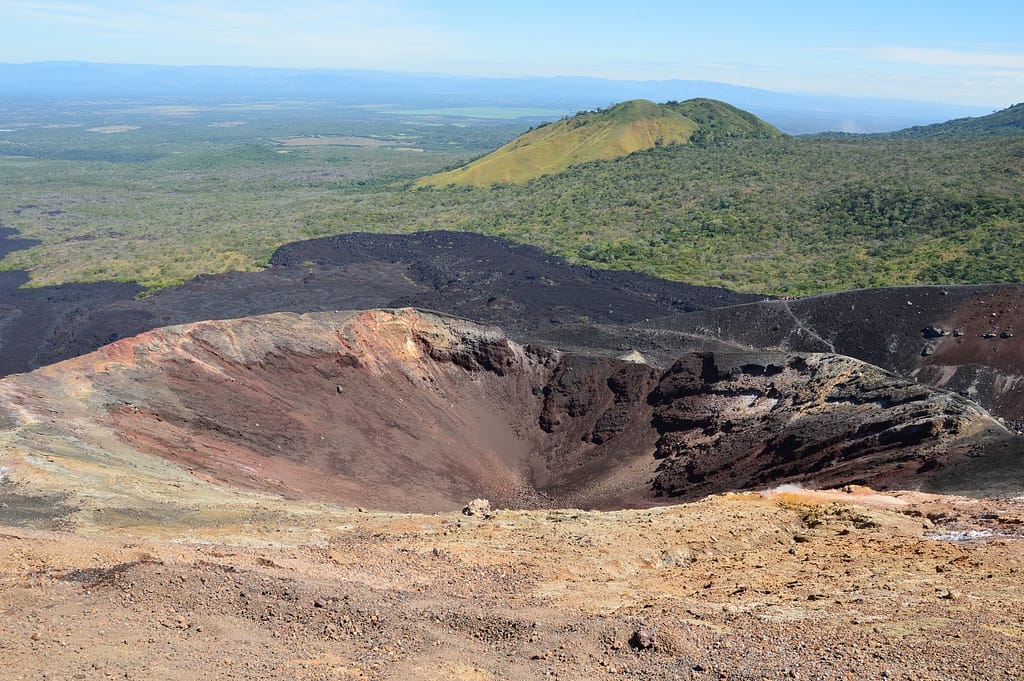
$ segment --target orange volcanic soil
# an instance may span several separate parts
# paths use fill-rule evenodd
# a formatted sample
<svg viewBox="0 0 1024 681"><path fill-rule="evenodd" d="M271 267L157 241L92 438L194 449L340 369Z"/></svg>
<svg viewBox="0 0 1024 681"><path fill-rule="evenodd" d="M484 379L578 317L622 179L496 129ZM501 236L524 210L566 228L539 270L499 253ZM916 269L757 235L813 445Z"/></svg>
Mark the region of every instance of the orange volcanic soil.
<svg viewBox="0 0 1024 681"><path fill-rule="evenodd" d="M4 679L253 679L529 680L548 677L578 681L597 679L898 679L904 681L1011 681L1024 665L1024 604L1019 587L1024 565L1021 538L1022 504L903 493L875 495L864 489L815 493L792 489L774 494L727 495L667 508L610 512L500 511L490 519L450 514L420 515L274 507L264 501L238 522L224 514L215 526L181 525L169 518L80 535L9 527L0 531L0 644ZM121 484L135 484L127 471Z"/></svg>

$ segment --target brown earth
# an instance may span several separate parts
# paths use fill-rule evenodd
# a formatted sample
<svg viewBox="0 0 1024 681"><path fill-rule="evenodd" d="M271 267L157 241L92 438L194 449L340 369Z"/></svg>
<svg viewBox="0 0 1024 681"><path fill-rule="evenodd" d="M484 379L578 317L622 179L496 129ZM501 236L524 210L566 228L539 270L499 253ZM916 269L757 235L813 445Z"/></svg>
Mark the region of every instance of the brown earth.
<svg viewBox="0 0 1024 681"><path fill-rule="evenodd" d="M538 679L798 679L1017 680L1024 668L1023 504L901 493L888 496L851 491L726 495L683 506L614 512L554 511L499 511L491 517L366 513L255 497L222 504L216 525L98 515L73 534L14 527L0 531L0 651L3 679ZM125 471L122 484L136 484L131 471Z"/></svg>

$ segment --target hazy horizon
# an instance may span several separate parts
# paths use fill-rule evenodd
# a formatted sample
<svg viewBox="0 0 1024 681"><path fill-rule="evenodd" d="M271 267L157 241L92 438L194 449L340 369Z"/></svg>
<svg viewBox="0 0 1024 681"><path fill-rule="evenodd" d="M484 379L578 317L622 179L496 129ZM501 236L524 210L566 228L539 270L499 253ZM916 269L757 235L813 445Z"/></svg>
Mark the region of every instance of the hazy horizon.
<svg viewBox="0 0 1024 681"><path fill-rule="evenodd" d="M1024 100L1024 53L1018 33L1024 21L1024 7L983 0L957 11L923 2L887 3L870 0L853 6L798 2L780 7L738 0L726 12L709 6L662 2L637 3L624 12L621 3L600 1L553 3L525 0L510 7L451 0L429 3L383 0L373 4L300 0L285 6L263 1L184 2L107 0L9 0L0 32L0 63L73 62L183 66L187 65L381 71L477 78L580 77L633 81L700 80L785 93L905 100L999 109Z"/></svg>
<svg viewBox="0 0 1024 681"><path fill-rule="evenodd" d="M517 119L534 124L628 100L679 101L702 97L724 101L759 116L790 135L832 131L851 133L884 132L992 113L989 108L908 100L789 93L701 80L618 80L568 76L487 78L415 72L286 67L180 66L53 61L17 64L0 63L0 90L7 105L22 101L81 101L146 100L204 105L262 101L266 103L304 102L306 107L326 104L407 115L418 112L451 117ZM18 109L6 108L8 116Z"/></svg>

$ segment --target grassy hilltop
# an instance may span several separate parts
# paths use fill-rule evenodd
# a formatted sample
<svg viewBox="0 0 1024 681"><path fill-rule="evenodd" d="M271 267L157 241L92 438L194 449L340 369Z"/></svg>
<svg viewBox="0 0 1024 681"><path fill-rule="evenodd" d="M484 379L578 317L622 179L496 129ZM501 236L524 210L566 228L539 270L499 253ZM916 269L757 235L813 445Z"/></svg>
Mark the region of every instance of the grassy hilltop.
<svg viewBox="0 0 1024 681"><path fill-rule="evenodd" d="M779 137L779 131L750 114L715 100L695 99L680 103L657 104L647 100L631 100L604 110L582 113L531 130L498 149L464 166L420 179L415 187L444 187L448 185L485 187L501 183L521 183L541 176L560 173L574 165L592 161L615 159L658 146L733 137Z"/></svg>

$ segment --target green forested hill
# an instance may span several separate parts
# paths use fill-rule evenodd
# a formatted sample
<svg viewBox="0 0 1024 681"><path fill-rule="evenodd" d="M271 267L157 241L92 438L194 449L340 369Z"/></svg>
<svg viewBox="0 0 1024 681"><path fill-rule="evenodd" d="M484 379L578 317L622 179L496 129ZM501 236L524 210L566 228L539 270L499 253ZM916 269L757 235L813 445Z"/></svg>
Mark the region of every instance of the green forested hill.
<svg viewBox="0 0 1024 681"><path fill-rule="evenodd" d="M803 294L851 288L897 284L1024 281L1024 137L993 139L740 139L701 147L693 145L657 148L621 159L585 164L518 186L413 192L407 220L418 227L452 227L500 235L545 247L576 261L604 267L631 269L689 282L776 294Z"/></svg>
<svg viewBox="0 0 1024 681"><path fill-rule="evenodd" d="M646 100L631 100L604 110L583 113L532 129L498 149L464 166L423 178L416 183L416 187L453 185L486 187L499 183L520 183L546 175L559 173L576 164L623 157L635 152L669 144L706 143L714 140L738 137L779 137L782 133L751 114L716 100L698 99L659 105Z"/></svg>
<svg viewBox="0 0 1024 681"><path fill-rule="evenodd" d="M703 144L737 138L763 138L772 139L782 137L782 132L749 112L739 109L721 101L704 98L697 98L679 102L668 102L666 106L682 114L697 124L697 129L690 139L691 143Z"/></svg>
<svg viewBox="0 0 1024 681"><path fill-rule="evenodd" d="M1024 135L1024 103L1020 103L986 116L957 119L933 125L913 127L882 136L900 138L957 137Z"/></svg>

